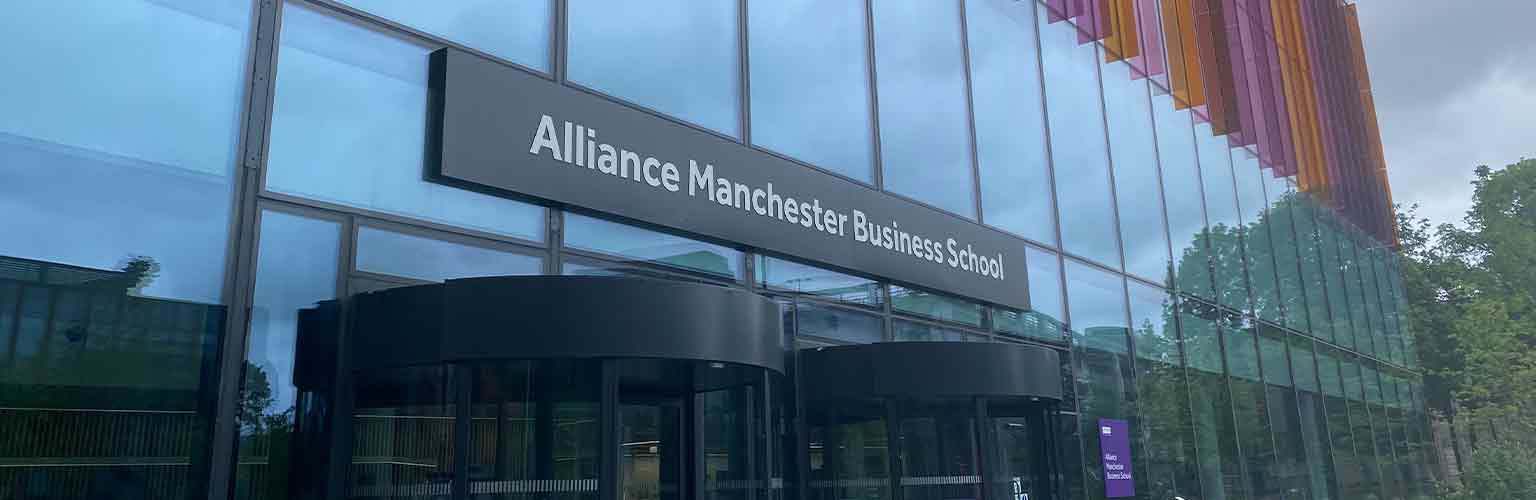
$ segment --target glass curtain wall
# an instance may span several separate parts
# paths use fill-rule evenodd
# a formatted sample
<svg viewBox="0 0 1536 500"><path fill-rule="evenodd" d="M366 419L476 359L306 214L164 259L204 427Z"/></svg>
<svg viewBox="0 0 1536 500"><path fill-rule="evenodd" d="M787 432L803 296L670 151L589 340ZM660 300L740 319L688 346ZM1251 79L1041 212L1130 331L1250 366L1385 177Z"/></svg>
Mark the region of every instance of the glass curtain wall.
<svg viewBox="0 0 1536 500"><path fill-rule="evenodd" d="M227 275L235 188L240 177L238 146L253 6L246 1L123 1L87 4L28 2L9 4L0 18L0 36L10 48L0 55L8 76L0 81L0 231L0 437L0 495L33 498L200 498L208 481L210 436L220 383L218 358L229 315Z"/></svg>
<svg viewBox="0 0 1536 500"><path fill-rule="evenodd" d="M1069 312L1071 320L1073 371L1075 375L1080 428L1099 430L1098 420L1103 418L1135 421L1136 413L1132 362L1129 350L1129 330L1124 277L1069 260L1066 270ZM1082 434L1083 463L1083 492L1090 499L1105 498L1104 471L1100 464L1099 432L1087 432Z"/></svg>

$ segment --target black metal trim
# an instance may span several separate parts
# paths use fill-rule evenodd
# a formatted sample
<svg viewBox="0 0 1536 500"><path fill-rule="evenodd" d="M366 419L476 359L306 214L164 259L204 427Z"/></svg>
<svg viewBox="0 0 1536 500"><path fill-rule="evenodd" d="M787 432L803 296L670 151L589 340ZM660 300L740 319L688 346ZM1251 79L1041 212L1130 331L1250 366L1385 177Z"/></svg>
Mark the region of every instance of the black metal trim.
<svg viewBox="0 0 1536 500"><path fill-rule="evenodd" d="M399 288L354 296L357 334L351 336L356 370L480 359L639 358L686 359L756 366L784 373L783 324L777 302L739 288L623 277L559 276L522 276L459 279L440 284Z"/></svg>
<svg viewBox="0 0 1536 500"><path fill-rule="evenodd" d="M801 399L808 401L878 396L907 397L978 396L1029 397L1060 401L1063 396L1060 380L1059 355L1055 349L1019 344L968 342L890 342L882 343L816 348L801 351L801 377L817 382L806 387Z"/></svg>

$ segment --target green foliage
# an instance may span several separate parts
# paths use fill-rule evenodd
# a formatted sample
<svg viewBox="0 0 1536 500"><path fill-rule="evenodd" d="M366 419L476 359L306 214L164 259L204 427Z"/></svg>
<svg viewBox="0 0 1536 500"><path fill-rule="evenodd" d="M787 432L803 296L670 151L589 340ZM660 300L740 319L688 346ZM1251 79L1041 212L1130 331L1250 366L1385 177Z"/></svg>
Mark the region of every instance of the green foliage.
<svg viewBox="0 0 1536 500"><path fill-rule="evenodd" d="M1429 375L1431 403L1444 412L1457 411L1474 418L1491 418L1536 408L1536 310L1536 160L1523 160L1498 171L1483 166L1476 169L1474 204L1467 214L1464 228L1450 225L1431 226L1426 220L1415 217L1411 209L1399 217L1406 263L1404 274L1409 303L1409 321L1418 341L1420 357Z"/></svg>
<svg viewBox="0 0 1536 500"><path fill-rule="evenodd" d="M1522 444L1510 442L1503 442L1480 448L1473 453L1472 460L1476 465L1461 476L1462 487L1458 489L1443 489L1439 498L1445 500L1527 500L1536 499L1536 450Z"/></svg>

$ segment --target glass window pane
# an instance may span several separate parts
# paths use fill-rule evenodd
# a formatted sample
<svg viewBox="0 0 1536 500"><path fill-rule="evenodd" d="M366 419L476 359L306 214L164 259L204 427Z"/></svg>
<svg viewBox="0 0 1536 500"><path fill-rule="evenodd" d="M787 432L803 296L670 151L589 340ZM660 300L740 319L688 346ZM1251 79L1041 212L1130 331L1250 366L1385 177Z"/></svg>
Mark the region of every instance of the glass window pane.
<svg viewBox="0 0 1536 500"><path fill-rule="evenodd" d="M1348 306L1349 302L1344 287L1344 279L1343 264L1337 239L1337 227L1331 217L1332 212L1325 210L1320 212L1319 231L1322 265L1330 311L1330 329L1334 332L1335 344L1350 348L1355 346Z"/></svg>
<svg viewBox="0 0 1536 500"><path fill-rule="evenodd" d="M884 187L888 190L969 218L975 217L969 122L965 92L961 24L959 2L926 0L878 0L873 2L874 30L881 152Z"/></svg>
<svg viewBox="0 0 1536 500"><path fill-rule="evenodd" d="M734 249L599 219L568 213L565 217L564 245L574 248L598 252L629 260L657 264L728 277L739 277L742 258L741 252Z"/></svg>
<svg viewBox="0 0 1536 500"><path fill-rule="evenodd" d="M1210 297L1211 286L1207 261L1208 257L1203 236L1206 227L1199 167L1197 160L1192 118L1187 111L1175 110L1175 100L1168 95L1153 96L1153 110L1162 179L1174 268L1174 275L1171 284L1179 290L1203 297Z"/></svg>
<svg viewBox="0 0 1536 500"><path fill-rule="evenodd" d="M758 256L756 271L759 277L759 284L765 288L774 290L814 295L822 298L857 304L874 306L881 304L881 295L878 283L872 280L834 272L811 266L765 256Z"/></svg>
<svg viewBox="0 0 1536 500"><path fill-rule="evenodd" d="M5 4L0 26L8 50L0 51L5 76L0 80L0 267L0 409L0 456L3 496L91 499L109 495L140 498L204 497L207 442L219 382L213 374L228 312L223 302L233 183L246 85L251 3L241 1L121 0L96 3L16 2Z"/></svg>
<svg viewBox="0 0 1536 500"><path fill-rule="evenodd" d="M1070 325L1076 343L1111 352L1124 353L1128 351L1127 338L1127 313L1125 301L1123 278L1118 275L1099 270L1090 266L1069 260L1066 267L1070 316Z"/></svg>
<svg viewBox="0 0 1536 500"><path fill-rule="evenodd" d="M1206 122L1195 125L1195 135L1200 164L1202 184L1205 195L1207 219L1213 232L1224 226L1229 231L1234 230L1240 223L1240 219L1231 168L1230 148L1226 137L1213 135L1211 125Z"/></svg>
<svg viewBox="0 0 1536 500"><path fill-rule="evenodd" d="M424 146L426 137L428 49L294 3L284 9L266 181L268 190L534 240L542 240L544 213L539 207L423 181Z"/></svg>
<svg viewBox="0 0 1536 500"><path fill-rule="evenodd" d="M1029 291L1032 311L1060 323L1064 322L1066 309L1062 294L1062 276L1060 262L1055 253L1028 246L1026 250L1026 262L1028 267Z"/></svg>
<svg viewBox="0 0 1536 500"><path fill-rule="evenodd" d="M1228 391L1227 378L1223 373L1221 348L1216 310L1208 304L1185 299L1181 302L1180 331L1185 344L1189 370L1185 371L1189 385L1192 421L1196 432L1196 448L1199 459L1201 489L1208 498L1245 499L1248 491L1242 481L1242 456L1239 451L1237 424L1233 420L1232 393Z"/></svg>
<svg viewBox="0 0 1536 500"><path fill-rule="evenodd" d="M1241 323L1236 318L1226 319L1228 327L1224 328L1225 350L1238 440L1248 471L1248 485L1254 498L1272 498L1280 496L1283 492L1278 491L1278 467L1275 462L1275 449L1268 416L1267 401L1261 374L1254 325Z"/></svg>
<svg viewBox="0 0 1536 500"><path fill-rule="evenodd" d="M1098 70L1100 59L1094 43L1080 44L1078 31L1069 23L1047 23L1046 7L1040 5L1039 29L1053 164L1056 171L1056 195L1063 247L1067 252L1085 257L1116 268L1120 268L1120 252L1118 248L1105 134Z"/></svg>
<svg viewBox="0 0 1536 500"><path fill-rule="evenodd" d="M309 372L294 366L301 335L310 341L338 334L334 331L302 331L308 317L339 311L335 300L341 232L341 223L307 218L282 212L264 211L262 215L250 329L242 387L239 448L240 452L236 469L236 490L269 492L269 497L290 497L298 492L290 492L286 474L273 474L293 465L289 460L299 443L284 438L291 436L300 386L312 389L313 385L296 381L295 374Z"/></svg>
<svg viewBox="0 0 1536 500"><path fill-rule="evenodd" d="M339 0L344 3L365 11L526 66L543 71L549 71L553 2L549 0L523 0L512 2L493 0L466 0L426 3L409 0Z"/></svg>
<svg viewBox="0 0 1536 500"><path fill-rule="evenodd" d="M362 225L358 231L356 257L356 270L373 273L435 282L459 278L490 276L536 275L542 272L542 259L538 257L489 249L483 247L454 243L426 237L394 232Z"/></svg>
<svg viewBox="0 0 1536 500"><path fill-rule="evenodd" d="M984 341L985 337L971 334L961 330L936 326L927 324L897 320L893 320L892 328L895 341Z"/></svg>
<svg viewBox="0 0 1536 500"><path fill-rule="evenodd" d="M1265 176L1271 209L1268 215L1273 219L1270 225L1271 242L1276 264L1279 295L1287 326L1300 331L1311 331L1306 314L1306 300L1301 279L1301 256L1298 251L1302 244L1296 233L1296 219L1307 216L1293 186L1283 178Z"/></svg>
<svg viewBox="0 0 1536 500"><path fill-rule="evenodd" d="M795 322L796 334L800 336L811 336L857 343L870 343L883 341L884 337L881 317L805 302L795 304L796 315Z"/></svg>
<svg viewBox="0 0 1536 500"><path fill-rule="evenodd" d="M871 182L873 173L873 132L866 33L866 13L864 1L779 0L748 2L749 45L752 143L863 182Z"/></svg>
<svg viewBox="0 0 1536 500"><path fill-rule="evenodd" d="M1187 498L1199 497L1199 472L1195 459L1195 430L1192 426L1180 344L1178 338L1172 297L1163 289L1129 281L1131 325L1136 355L1136 379L1137 401L1142 431L1138 436L1139 490L1147 492L1147 498L1170 499L1180 496Z"/></svg>
<svg viewBox="0 0 1536 500"><path fill-rule="evenodd" d="M1300 285L1304 293L1309 327L1311 333L1321 339L1331 342L1336 342L1328 314L1328 304L1326 296L1326 282L1316 219L1318 208L1313 200L1303 193L1288 193L1284 195L1295 199L1291 202L1298 206L1293 221L1297 234L1298 260L1302 267Z"/></svg>
<svg viewBox="0 0 1536 500"><path fill-rule="evenodd" d="M1150 93L1146 80L1134 76L1130 65L1122 63L1103 65L1102 80L1121 237L1123 243L1126 271L1152 281L1165 281L1169 271L1169 248L1164 222L1164 213L1151 111Z"/></svg>
<svg viewBox="0 0 1536 500"><path fill-rule="evenodd" d="M1080 424L1083 428L1098 429L1099 418L1133 419L1135 412L1134 403L1137 399L1131 379L1132 366L1128 346L1128 329L1123 276L1102 271L1074 261L1067 261L1068 300L1073 338L1072 353ZM1087 432L1082 435L1083 450L1100 450L1099 432ZM1095 492L1104 491L1102 474L1089 473L1085 490ZM1090 470L1102 470L1098 453L1085 454L1082 466Z"/></svg>
<svg viewBox="0 0 1536 500"><path fill-rule="evenodd" d="M1064 342L1062 322L1054 318L1034 311L1022 311L1004 308L993 308L992 313L993 330L1000 334L1018 337L1022 336L1052 342Z"/></svg>
<svg viewBox="0 0 1536 500"><path fill-rule="evenodd" d="M1044 123L1033 7L1030 3L1007 0L981 0L967 2L966 9L973 101L978 104L973 107L982 199L983 218L988 224L1040 242L1055 244L1055 214L1051 204L1051 181L1045 154Z"/></svg>
<svg viewBox="0 0 1536 500"><path fill-rule="evenodd" d="M1276 218L1265 192L1264 180L1272 175L1272 171L1262 170L1257 160L1246 149L1233 150L1234 163L1233 167L1242 219L1242 245L1252 298L1251 308L1260 319L1278 324L1283 324L1276 273L1277 267L1272 244L1293 241L1290 235L1289 219ZM1274 193L1275 201L1280 202L1281 193Z"/></svg>
<svg viewBox="0 0 1536 500"><path fill-rule="evenodd" d="M892 310L920 315L942 320L956 322L974 326L980 326L984 307L980 304L938 294L891 285L890 289Z"/></svg>
<svg viewBox="0 0 1536 500"><path fill-rule="evenodd" d="M571 81L733 137L740 135L738 2L683 0L657 0L642 2L618 0L570 0L568 6L568 76Z"/></svg>

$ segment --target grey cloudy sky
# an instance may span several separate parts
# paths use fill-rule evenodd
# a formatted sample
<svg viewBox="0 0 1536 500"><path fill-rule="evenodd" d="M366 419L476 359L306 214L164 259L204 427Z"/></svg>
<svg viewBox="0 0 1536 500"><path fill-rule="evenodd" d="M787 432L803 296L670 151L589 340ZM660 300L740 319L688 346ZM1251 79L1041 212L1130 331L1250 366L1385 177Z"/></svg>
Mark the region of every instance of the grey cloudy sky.
<svg viewBox="0 0 1536 500"><path fill-rule="evenodd" d="M1536 18L1536 0L1358 0L1360 20L1395 201L1402 205L1421 204L1420 214L1436 222L1459 222L1470 204L1472 169L1481 163L1498 168L1524 157L1536 157L1536 29L1531 29L1531 20Z"/></svg>

